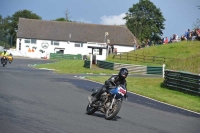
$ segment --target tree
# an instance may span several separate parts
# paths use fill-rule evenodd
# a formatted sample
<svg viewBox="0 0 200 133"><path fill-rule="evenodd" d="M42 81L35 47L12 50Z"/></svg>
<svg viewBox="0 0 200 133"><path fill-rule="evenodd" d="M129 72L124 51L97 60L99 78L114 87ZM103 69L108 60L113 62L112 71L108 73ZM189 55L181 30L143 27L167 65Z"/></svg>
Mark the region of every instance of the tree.
<svg viewBox="0 0 200 133"><path fill-rule="evenodd" d="M3 23L4 25L4 20L2 16L0 14L0 41L3 41L4 39L4 28Z"/></svg>
<svg viewBox="0 0 200 133"><path fill-rule="evenodd" d="M193 22L193 28L194 30L198 28L200 28L200 19L197 19L196 22ZM196 6L199 8L200 10L200 6Z"/></svg>
<svg viewBox="0 0 200 133"><path fill-rule="evenodd" d="M70 20L66 20L66 19L62 17L63 18L58 18L52 21L58 21L69 22L73 22Z"/></svg>
<svg viewBox="0 0 200 133"><path fill-rule="evenodd" d="M58 18L53 21L68 21L64 18Z"/></svg>
<svg viewBox="0 0 200 133"><path fill-rule="evenodd" d="M7 18L3 18L0 14L0 46L2 46L7 47L9 42L9 38L7 37L9 37L9 33L8 32L10 31L8 30L12 28L9 26L10 19L9 15Z"/></svg>
<svg viewBox="0 0 200 133"><path fill-rule="evenodd" d="M193 28L195 29L200 28L200 19L197 19L196 22L193 23Z"/></svg>
<svg viewBox="0 0 200 133"><path fill-rule="evenodd" d="M21 10L16 12L12 15L13 16L8 18L10 18L9 21L7 28L8 28L8 33L10 36L11 41L12 39L12 44L16 44L16 34L15 30L17 30L18 26L17 26L19 18L35 19L39 19L41 20L42 18L36 14L34 13L31 12L33 11L25 10Z"/></svg>
<svg viewBox="0 0 200 133"><path fill-rule="evenodd" d="M5 41L4 32L4 20L2 16L0 14L0 46L3 46L5 42L3 41Z"/></svg>
<svg viewBox="0 0 200 133"><path fill-rule="evenodd" d="M165 29L164 24L165 19L162 15L162 13L159 8L155 8L157 7L149 0L140 0L139 3L135 4L130 8L129 9L124 18L126 21L126 25L133 34L141 41L148 39L152 40L153 41L157 41L157 38L158 36L162 36L163 34L163 32L161 31ZM156 40L153 39L155 39L156 37Z"/></svg>

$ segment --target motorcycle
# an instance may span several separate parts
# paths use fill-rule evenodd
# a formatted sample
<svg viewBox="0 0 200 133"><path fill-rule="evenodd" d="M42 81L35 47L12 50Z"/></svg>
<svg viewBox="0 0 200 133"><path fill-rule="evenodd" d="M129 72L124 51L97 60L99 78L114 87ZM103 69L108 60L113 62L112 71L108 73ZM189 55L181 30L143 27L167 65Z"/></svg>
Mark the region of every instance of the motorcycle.
<svg viewBox="0 0 200 133"><path fill-rule="evenodd" d="M6 56L3 56L2 58L2 62L1 62L3 66L4 68L7 63L7 59Z"/></svg>
<svg viewBox="0 0 200 133"><path fill-rule="evenodd" d="M12 55L8 55L7 58L10 64L11 64L12 61L13 63L13 56Z"/></svg>
<svg viewBox="0 0 200 133"><path fill-rule="evenodd" d="M108 92L104 92L96 102L92 103L91 98L92 97L94 97L97 93L99 91L92 89L93 92L90 97L89 95L88 98L89 104L87 106L86 110L86 114L91 115L95 113L97 111L101 112L101 113L105 114L105 119L110 120L114 118L118 113L120 110L122 103L124 97L126 93L126 89L124 85L119 85L114 88L111 88Z"/></svg>

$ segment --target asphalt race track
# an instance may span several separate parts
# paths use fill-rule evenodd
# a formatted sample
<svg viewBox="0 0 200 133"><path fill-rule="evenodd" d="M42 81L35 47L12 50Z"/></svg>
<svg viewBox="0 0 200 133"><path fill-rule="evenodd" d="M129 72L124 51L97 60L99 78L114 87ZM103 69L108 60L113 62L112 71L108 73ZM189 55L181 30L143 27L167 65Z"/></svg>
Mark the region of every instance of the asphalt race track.
<svg viewBox="0 0 200 133"><path fill-rule="evenodd" d="M103 133L178 133L200 133L200 114L188 111L158 102L133 94L129 94L129 100L123 102L122 107L117 117L113 120L106 120L102 114L96 113L91 116L85 114L86 107L88 103L87 96L91 94L91 88L101 87L101 84L85 80L80 78L76 78L75 75L56 74L53 71L36 69L28 66L30 64L48 63L52 61L47 60L14 58L14 62L12 64L8 64L4 67L0 66L0 133Z"/></svg>

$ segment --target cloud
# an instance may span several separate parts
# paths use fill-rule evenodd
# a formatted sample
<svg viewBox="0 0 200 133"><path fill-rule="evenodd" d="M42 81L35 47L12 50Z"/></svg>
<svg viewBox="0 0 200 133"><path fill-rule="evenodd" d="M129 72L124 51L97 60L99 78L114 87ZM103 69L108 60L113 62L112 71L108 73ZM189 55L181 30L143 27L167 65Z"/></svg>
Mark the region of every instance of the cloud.
<svg viewBox="0 0 200 133"><path fill-rule="evenodd" d="M125 17L125 13L123 13L119 15L107 16L105 15L100 18L101 20L100 24L101 22L101 24L110 25L124 25L126 21L127 20L122 19Z"/></svg>

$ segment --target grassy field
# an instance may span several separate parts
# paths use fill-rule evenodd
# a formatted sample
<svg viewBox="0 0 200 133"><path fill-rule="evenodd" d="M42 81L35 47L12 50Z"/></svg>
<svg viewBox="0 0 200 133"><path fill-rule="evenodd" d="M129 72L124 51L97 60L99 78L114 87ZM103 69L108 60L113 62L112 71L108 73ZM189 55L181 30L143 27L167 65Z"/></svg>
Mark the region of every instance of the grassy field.
<svg viewBox="0 0 200 133"><path fill-rule="evenodd" d="M193 73L200 73L200 41L184 41L182 42L174 43L163 45L159 45L148 47L134 51L129 52L129 54L134 54L150 56L157 56L169 58L174 58L174 60L170 60L166 61L166 69L177 70L181 71L185 71ZM129 60L127 61L125 60L113 59L113 55L112 55L107 58L107 61L119 63L131 64L140 65L156 66L160 66L163 64L152 63L148 63L133 61Z"/></svg>
<svg viewBox="0 0 200 133"><path fill-rule="evenodd" d="M187 109L198 112L200 113L200 97L196 96L193 96L189 94L185 94L181 92L164 88L162 85L164 78L138 78L129 76L127 79L128 85L128 90L135 93L161 101L167 103ZM142 54L156 56L162 56L166 57L175 58L175 60L166 63L167 69L179 70L184 71L195 73L200 73L200 51L199 53L200 47L200 42L192 41L190 42L182 42L165 45L154 46L138 50L132 52L139 54ZM94 66L93 65L93 69L83 68L84 62L83 60L62 60L57 62L48 64L43 64L35 66L37 68L44 68L55 69L55 71L59 73L72 74L87 74L91 73L96 74L117 74L117 71L100 69ZM108 61L113 62L117 62L122 63L129 64L148 65L145 63L131 61L125 62L127 61L117 60L113 59L111 55L107 60ZM103 83L108 78L107 76L95 77L89 76L85 78L95 81ZM152 65L162 65L160 64L149 64Z"/></svg>

